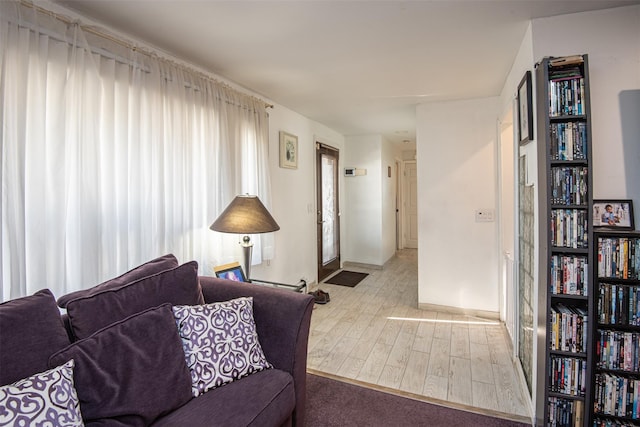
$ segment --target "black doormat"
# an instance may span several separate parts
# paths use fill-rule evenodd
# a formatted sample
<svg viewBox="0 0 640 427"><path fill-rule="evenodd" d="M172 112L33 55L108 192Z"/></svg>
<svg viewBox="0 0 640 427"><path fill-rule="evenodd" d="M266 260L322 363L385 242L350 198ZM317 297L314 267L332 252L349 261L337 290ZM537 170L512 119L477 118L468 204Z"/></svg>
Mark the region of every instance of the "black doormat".
<svg viewBox="0 0 640 427"><path fill-rule="evenodd" d="M368 273L362 273L343 270L339 273L325 280L324 283L334 284L343 286L354 287L368 275Z"/></svg>

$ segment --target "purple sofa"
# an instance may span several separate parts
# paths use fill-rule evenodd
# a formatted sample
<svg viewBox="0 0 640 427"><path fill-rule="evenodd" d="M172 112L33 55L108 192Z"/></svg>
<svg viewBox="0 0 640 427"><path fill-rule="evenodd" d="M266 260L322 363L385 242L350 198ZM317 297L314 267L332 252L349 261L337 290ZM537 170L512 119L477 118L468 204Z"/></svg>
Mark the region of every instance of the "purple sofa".
<svg viewBox="0 0 640 427"><path fill-rule="evenodd" d="M304 426L305 411L307 345L313 301L311 296L284 290L208 277L198 277L196 262L179 265L173 255L166 255L132 270L117 278L83 291L71 293L56 300L46 288L30 296L0 304L0 387L74 360L73 374L81 415L86 426ZM208 391L197 397L192 396L190 373L171 310L174 305L195 306L240 298L252 296L255 330L266 359L274 368L253 373ZM58 306L66 308L66 313L61 315ZM0 404L0 412L10 406Z"/></svg>

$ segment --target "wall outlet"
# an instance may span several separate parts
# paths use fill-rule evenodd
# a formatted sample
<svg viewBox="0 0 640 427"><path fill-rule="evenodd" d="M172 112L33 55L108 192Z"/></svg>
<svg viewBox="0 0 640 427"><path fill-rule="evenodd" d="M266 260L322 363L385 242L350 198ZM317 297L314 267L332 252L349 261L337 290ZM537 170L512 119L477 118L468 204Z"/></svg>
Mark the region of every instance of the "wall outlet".
<svg viewBox="0 0 640 427"><path fill-rule="evenodd" d="M493 222L494 220L494 210L492 209L479 209L475 211L475 221L478 222Z"/></svg>

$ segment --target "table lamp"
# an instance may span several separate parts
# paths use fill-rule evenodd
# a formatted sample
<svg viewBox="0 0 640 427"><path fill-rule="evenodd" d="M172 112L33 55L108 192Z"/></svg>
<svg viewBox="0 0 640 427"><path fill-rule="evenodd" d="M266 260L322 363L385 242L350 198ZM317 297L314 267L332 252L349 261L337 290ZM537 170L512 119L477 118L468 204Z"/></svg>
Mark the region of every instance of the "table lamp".
<svg viewBox="0 0 640 427"><path fill-rule="evenodd" d="M242 243L246 278L250 281L251 273L250 275L253 244L250 239L249 234L257 234L278 231L280 227L256 195L238 195L235 198L209 228L212 230L227 233L244 234Z"/></svg>

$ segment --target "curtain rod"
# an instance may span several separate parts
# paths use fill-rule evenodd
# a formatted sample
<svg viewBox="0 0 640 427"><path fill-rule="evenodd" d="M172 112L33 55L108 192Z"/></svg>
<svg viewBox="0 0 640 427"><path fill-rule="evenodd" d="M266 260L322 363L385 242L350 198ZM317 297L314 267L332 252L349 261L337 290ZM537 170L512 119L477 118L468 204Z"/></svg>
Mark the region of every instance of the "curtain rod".
<svg viewBox="0 0 640 427"><path fill-rule="evenodd" d="M258 97L244 93L221 81L205 73L183 64L179 64L172 60L163 56L159 56L156 52L150 51L146 48L137 46L128 41L109 33L94 26L83 25L77 20L73 20L68 17L39 6L28 0L20 0L20 4L26 7L34 9L37 12L44 14L60 21L68 25L77 25L84 31L117 44L123 47L143 54L151 58L159 58L191 72L233 91L238 94L257 100L263 104L265 108L274 108L274 105L266 102Z"/></svg>

